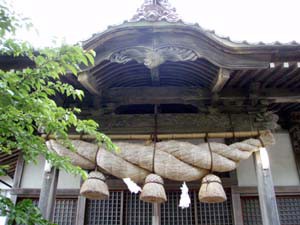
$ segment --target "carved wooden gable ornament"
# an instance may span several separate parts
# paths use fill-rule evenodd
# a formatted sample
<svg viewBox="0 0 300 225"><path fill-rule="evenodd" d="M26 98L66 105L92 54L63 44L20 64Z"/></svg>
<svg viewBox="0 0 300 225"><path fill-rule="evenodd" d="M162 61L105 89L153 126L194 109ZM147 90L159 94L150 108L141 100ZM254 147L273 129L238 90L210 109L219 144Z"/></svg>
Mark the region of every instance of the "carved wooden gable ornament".
<svg viewBox="0 0 300 225"><path fill-rule="evenodd" d="M152 21L150 22L159 21L165 21L173 23L175 22L179 22L181 20L176 12L176 9L171 6L167 0L145 0L143 5L138 9L136 14L135 14L131 20L131 22L146 21Z"/></svg>

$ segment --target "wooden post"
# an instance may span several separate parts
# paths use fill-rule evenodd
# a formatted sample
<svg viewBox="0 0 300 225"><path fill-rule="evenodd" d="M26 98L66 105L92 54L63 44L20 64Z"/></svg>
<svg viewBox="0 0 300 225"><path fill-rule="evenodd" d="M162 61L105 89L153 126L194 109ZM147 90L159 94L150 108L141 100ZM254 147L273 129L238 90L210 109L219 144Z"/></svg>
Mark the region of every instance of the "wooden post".
<svg viewBox="0 0 300 225"><path fill-rule="evenodd" d="M14 175L13 184L12 189L20 188L21 184L22 178L25 162L22 152L20 152L18 158ZM12 202L15 204L17 203L17 195L15 194L10 197ZM5 222L6 225L8 224L8 223L7 219Z"/></svg>
<svg viewBox="0 0 300 225"><path fill-rule="evenodd" d="M260 150L254 153L254 159L256 171L257 178L258 188L259 199L263 225L280 225L280 221L278 211L275 192L272 177L270 168L265 168L264 169Z"/></svg>
<svg viewBox="0 0 300 225"><path fill-rule="evenodd" d="M54 210L56 197L57 186L59 174L59 170L55 168L54 169L53 182L52 180L49 196L49 211L48 209L46 217L49 218L50 221L53 221Z"/></svg>
<svg viewBox="0 0 300 225"><path fill-rule="evenodd" d="M78 199L77 209L76 216L76 225L84 225L85 219L85 212L86 202L86 198L82 196L79 196Z"/></svg>
<svg viewBox="0 0 300 225"><path fill-rule="evenodd" d="M23 171L25 162L23 158L23 155L20 151L20 154L19 154L17 163L14 175L13 186L13 188L19 188L21 184Z"/></svg>
<svg viewBox="0 0 300 225"><path fill-rule="evenodd" d="M46 171L44 172L42 185L40 193L39 202L38 206L41 211L43 217L48 220L52 220L52 216L55 204L56 194L57 185L59 173L58 169L52 167L50 171Z"/></svg>
<svg viewBox="0 0 300 225"><path fill-rule="evenodd" d="M153 210L152 221L152 225L159 225L161 224L160 217L161 217L160 213L161 205L158 203L153 203Z"/></svg>
<svg viewBox="0 0 300 225"><path fill-rule="evenodd" d="M236 187L232 187L231 191L232 195L232 201L233 215L234 223L235 225L239 225L243 224L242 206L241 201L240 193L237 193L235 190Z"/></svg>
<svg viewBox="0 0 300 225"><path fill-rule="evenodd" d="M78 225L84 225L85 219L85 214L86 202L86 198L80 195L78 196L77 209L76 216L76 220L75 224ZM82 178L81 178L80 182L80 186L82 186L83 182L84 182Z"/></svg>

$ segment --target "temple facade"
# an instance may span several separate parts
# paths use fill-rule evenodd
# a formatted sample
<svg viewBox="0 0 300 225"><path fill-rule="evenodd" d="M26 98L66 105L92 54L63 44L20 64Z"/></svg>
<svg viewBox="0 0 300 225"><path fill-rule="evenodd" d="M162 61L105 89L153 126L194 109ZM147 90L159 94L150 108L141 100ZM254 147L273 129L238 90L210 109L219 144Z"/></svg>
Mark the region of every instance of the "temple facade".
<svg viewBox="0 0 300 225"><path fill-rule="evenodd" d="M40 207L44 216L60 225L247 225L300 225L300 44L295 42L266 44L260 43L234 42L202 28L197 24L186 24L167 0L145 0L134 16L120 25L113 26L83 42L84 49L96 51L95 64L91 67L83 68L78 77L70 74L62 78L62 82L67 82L84 91L86 96L82 102L57 96L56 102L66 107L75 106L83 110L79 117L95 119L100 125L100 130L109 136L120 148L121 153L116 153L101 159L105 153L98 149L90 159L85 154L84 148L77 151L93 164L82 168L91 172L95 166L104 174L110 197L104 200L93 200L79 194L83 183L80 178L55 169L45 170L45 160L41 157L37 164L26 164L17 150L11 157L0 156L0 162L10 163L9 177L1 179L3 185L8 187L14 202L30 197ZM144 178L152 172L162 177L167 201L160 203L151 203L140 200L140 194L131 193L121 178L128 177L145 187ZM227 199L222 202L210 203L199 201L199 190L203 182L202 178L211 172L219 177ZM189 189L190 205L186 208L179 207L182 184L185 180ZM70 134L72 138L83 143L92 144L94 138L83 135ZM247 152L248 147L236 147L248 145L250 141L257 143L247 156L235 156ZM131 158L124 153L126 148L140 151ZM261 136L271 135L275 142L269 145ZM178 143L176 150L169 149L169 145L164 143ZM205 152L202 158L197 155L197 150ZM195 156L186 159L192 150ZM140 176L130 176L132 170ZM51 145L53 149L61 153L59 148ZM146 156L154 148L154 155ZM221 150L213 146L223 146ZM92 145L85 150L93 149Z"/></svg>

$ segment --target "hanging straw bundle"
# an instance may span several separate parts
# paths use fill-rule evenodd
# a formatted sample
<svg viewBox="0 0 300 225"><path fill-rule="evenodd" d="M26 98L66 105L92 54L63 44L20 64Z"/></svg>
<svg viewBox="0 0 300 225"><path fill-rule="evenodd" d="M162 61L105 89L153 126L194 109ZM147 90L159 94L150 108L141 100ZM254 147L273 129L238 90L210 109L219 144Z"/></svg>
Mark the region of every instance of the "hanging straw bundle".
<svg viewBox="0 0 300 225"><path fill-rule="evenodd" d="M226 201L227 199L225 192L222 186L221 180L218 176L211 174L207 175L202 179L202 184L199 192L199 196L198 196L200 201L206 203L218 203Z"/></svg>
<svg viewBox="0 0 300 225"><path fill-rule="evenodd" d="M151 203L162 203L167 201L166 193L164 188L163 186L164 182L162 178L158 175L154 174L151 174L147 176L145 180L145 184L143 188L140 196L140 200Z"/></svg>
<svg viewBox="0 0 300 225"><path fill-rule="evenodd" d="M208 203L216 203L223 202L227 200L221 181L221 179L215 175L212 174L212 173L214 166L213 153L212 149L211 144L208 140L207 135L206 135L205 139L207 143L207 146L209 150L210 154L210 174L206 175L202 180L202 183L199 192L199 199L201 202Z"/></svg>
<svg viewBox="0 0 300 225"><path fill-rule="evenodd" d="M104 200L109 198L109 192L107 184L105 182L105 178L103 174L97 171L94 171L89 174L88 178L82 185L80 190L80 194L85 197L89 199L96 200Z"/></svg>

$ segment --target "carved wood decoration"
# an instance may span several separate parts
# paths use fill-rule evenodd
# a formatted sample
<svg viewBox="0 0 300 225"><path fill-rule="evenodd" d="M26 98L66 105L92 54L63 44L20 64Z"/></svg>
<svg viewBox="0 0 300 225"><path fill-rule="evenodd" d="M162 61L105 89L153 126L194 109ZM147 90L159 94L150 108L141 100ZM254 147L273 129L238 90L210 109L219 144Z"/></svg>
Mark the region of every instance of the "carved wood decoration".
<svg viewBox="0 0 300 225"><path fill-rule="evenodd" d="M165 21L173 23L180 21L180 19L177 13L176 14L176 9L169 4L167 0L145 0L143 5L137 10L137 12L130 21L133 22L144 21L148 21L152 22L157 21Z"/></svg>
<svg viewBox="0 0 300 225"><path fill-rule="evenodd" d="M167 61L177 62L178 61L195 61L199 56L193 50L181 47L165 47L154 49L143 47L135 47L131 48L128 48L112 54L110 58L110 62L122 63L124 64L132 60L134 60L145 65L147 68L152 69L156 68L160 65Z"/></svg>
<svg viewBox="0 0 300 225"><path fill-rule="evenodd" d="M278 127L277 120L278 122L278 116L271 113L255 114L251 115L245 114L231 114L232 122L227 114L217 113L213 114L158 114L157 118L158 122L158 127L157 131L159 134L172 133L186 133L211 132L240 131L255 131L258 129L262 130L275 129ZM90 112L83 112L84 117L92 118L98 122L101 127L100 129L107 134L153 134L153 115L151 114L116 115L102 115L96 112L98 111Z"/></svg>
<svg viewBox="0 0 300 225"><path fill-rule="evenodd" d="M292 139L292 144L294 151L296 154L300 154L300 123L295 125L290 129L291 141Z"/></svg>
<svg viewBox="0 0 300 225"><path fill-rule="evenodd" d="M300 154L300 114L299 112L295 112L291 114L290 121L290 133L293 149L295 153L296 154Z"/></svg>

